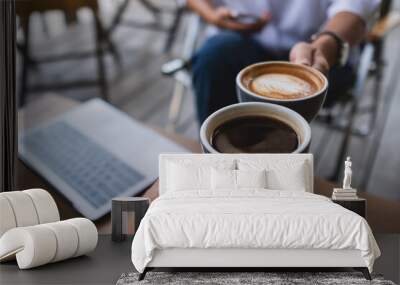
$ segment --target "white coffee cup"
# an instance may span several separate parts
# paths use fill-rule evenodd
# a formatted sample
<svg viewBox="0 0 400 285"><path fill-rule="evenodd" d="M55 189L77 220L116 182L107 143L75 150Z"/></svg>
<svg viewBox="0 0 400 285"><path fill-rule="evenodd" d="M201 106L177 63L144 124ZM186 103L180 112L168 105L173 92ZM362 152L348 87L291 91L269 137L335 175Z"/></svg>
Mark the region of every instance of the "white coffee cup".
<svg viewBox="0 0 400 285"><path fill-rule="evenodd" d="M281 121L293 129L296 133L298 137L298 147L291 153L303 153L308 152L311 140L311 128L305 119L298 113L286 107L274 104L255 102L251 102L247 103L240 103L227 106L218 110L209 116L203 123L200 129L200 139L203 150L206 153L221 153L213 147L211 142L216 129L228 121L242 117L255 116L263 116Z"/></svg>

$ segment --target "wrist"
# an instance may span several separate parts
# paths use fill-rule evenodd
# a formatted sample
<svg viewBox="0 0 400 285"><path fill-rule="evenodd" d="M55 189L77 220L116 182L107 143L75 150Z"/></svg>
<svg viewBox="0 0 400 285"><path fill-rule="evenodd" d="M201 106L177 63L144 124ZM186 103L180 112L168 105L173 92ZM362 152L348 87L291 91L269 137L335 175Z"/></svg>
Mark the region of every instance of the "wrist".
<svg viewBox="0 0 400 285"><path fill-rule="evenodd" d="M338 45L337 41L332 37L328 35L321 35L312 42L311 45L316 49L320 50L326 59L330 67L331 67L337 63L338 55L339 57L338 52L340 48Z"/></svg>

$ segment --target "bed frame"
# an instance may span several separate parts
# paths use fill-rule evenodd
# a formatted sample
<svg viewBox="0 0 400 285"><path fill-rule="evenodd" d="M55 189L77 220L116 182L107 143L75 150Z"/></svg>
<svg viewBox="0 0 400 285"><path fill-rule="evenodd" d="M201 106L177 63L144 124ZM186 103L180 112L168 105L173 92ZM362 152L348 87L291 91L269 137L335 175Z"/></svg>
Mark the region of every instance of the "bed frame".
<svg viewBox="0 0 400 285"><path fill-rule="evenodd" d="M139 276L139 280L143 280L147 272L156 268L206 268L212 270L212 268L228 268L240 271L259 269L284 268L290 269L291 268L338 268L349 267L362 272L367 281L372 279L359 250L339 250L317 249L239 249L235 248L217 249L170 248L172 249L156 250L154 253L153 259Z"/></svg>
<svg viewBox="0 0 400 285"><path fill-rule="evenodd" d="M229 268L235 271L244 271L257 268L261 270L267 268L286 268L290 271L290 268L342 268L346 267L361 271L367 280L371 280L371 276L359 250L351 250L345 249L341 250L319 249L269 249L211 248L207 249L187 248L172 248L168 249L159 249L154 252L153 259L139 276L139 280L143 280L147 272L156 268L200 268L213 270L219 268ZM311 154L302 154L298 155L284 154L255 154L251 155L247 154L209 154L205 155L193 154L161 154L159 163L160 187L160 194L166 191L165 187L166 179L166 164L167 160L182 159L206 160L231 159L241 158L248 159L286 159L295 161L302 160L309 164L308 180L313 182L313 159ZM311 182L308 189L305 191L313 192L313 183Z"/></svg>

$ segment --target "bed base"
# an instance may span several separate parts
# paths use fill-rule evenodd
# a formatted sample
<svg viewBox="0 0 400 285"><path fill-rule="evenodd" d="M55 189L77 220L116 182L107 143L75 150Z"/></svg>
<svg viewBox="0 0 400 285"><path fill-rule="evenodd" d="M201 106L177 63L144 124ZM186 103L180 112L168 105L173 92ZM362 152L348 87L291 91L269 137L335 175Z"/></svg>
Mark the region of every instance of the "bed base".
<svg viewBox="0 0 400 285"><path fill-rule="evenodd" d="M195 268L185 267L183 271L188 271L189 268L192 271L210 272L221 271L221 270L229 272L268 272L272 270L277 271L285 271L289 272L290 271L302 269L301 271L306 271L308 270L313 272L318 271L322 272L328 268L293 268L295 267L289 268L244 268L214 268ZM353 267L352 269L356 271L360 271L363 275L366 280L372 280L371 276L367 267ZM157 269L165 268L161 267L160 268L152 267L146 267L143 272L139 274L138 281L142 281L145 277L147 272ZM170 269L172 268L167 268ZM173 268L176 269L178 268Z"/></svg>
<svg viewBox="0 0 400 285"><path fill-rule="evenodd" d="M259 271L285 269L285 271L301 270L304 271L321 271L353 268L358 271L361 271L367 280L371 280L371 277L359 250L341 249L342 250L324 249L268 249L222 248L218 249L214 248L207 248L203 249L195 248L171 248L161 250L159 249L155 250L152 260L148 263L146 268L139 276L139 280L143 280L147 272L154 269L178 269L178 271L198 269L210 272L220 269L231 270L238 272L249 271Z"/></svg>

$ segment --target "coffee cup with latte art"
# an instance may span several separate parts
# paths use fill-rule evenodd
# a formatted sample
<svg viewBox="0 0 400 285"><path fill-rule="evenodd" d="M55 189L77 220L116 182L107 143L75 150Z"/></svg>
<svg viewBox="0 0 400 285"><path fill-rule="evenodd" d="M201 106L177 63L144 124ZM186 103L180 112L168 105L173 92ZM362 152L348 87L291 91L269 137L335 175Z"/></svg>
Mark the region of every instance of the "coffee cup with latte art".
<svg viewBox="0 0 400 285"><path fill-rule="evenodd" d="M322 73L312 67L281 61L273 61L271 62L264 62L251 65L245 68L238 74L236 79L237 91L239 102L263 102L281 105L289 108L299 113L309 122L316 116L324 101L326 96L328 85L328 80Z"/></svg>

